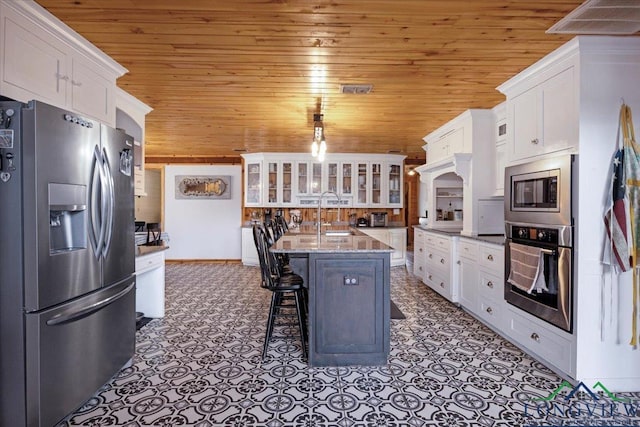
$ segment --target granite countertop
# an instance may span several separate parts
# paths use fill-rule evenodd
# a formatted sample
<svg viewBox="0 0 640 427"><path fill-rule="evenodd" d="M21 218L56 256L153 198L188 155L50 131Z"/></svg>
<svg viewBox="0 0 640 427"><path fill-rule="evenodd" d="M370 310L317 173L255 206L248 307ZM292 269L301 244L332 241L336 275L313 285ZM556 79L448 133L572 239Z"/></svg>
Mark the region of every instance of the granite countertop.
<svg viewBox="0 0 640 427"><path fill-rule="evenodd" d="M456 237L461 237L488 243L495 244L504 245L505 241L505 237L503 234L479 235L474 236L462 235L459 231L455 231L443 229L437 229L427 228L419 225L415 225L412 227L425 231L432 232L449 236Z"/></svg>
<svg viewBox="0 0 640 427"><path fill-rule="evenodd" d="M394 249L380 241L363 233L356 228L347 226L340 226L322 227L319 241L315 226L307 225L303 225L298 228L292 228L286 233L272 246L271 251L278 253L307 253L312 252L321 253L370 252L386 252L391 253ZM352 234L341 236L328 236L324 234L327 230L347 232Z"/></svg>
<svg viewBox="0 0 640 427"><path fill-rule="evenodd" d="M162 251L169 249L169 246L165 244L162 240L160 245L140 245L136 246L135 252L135 256L138 257L143 256Z"/></svg>

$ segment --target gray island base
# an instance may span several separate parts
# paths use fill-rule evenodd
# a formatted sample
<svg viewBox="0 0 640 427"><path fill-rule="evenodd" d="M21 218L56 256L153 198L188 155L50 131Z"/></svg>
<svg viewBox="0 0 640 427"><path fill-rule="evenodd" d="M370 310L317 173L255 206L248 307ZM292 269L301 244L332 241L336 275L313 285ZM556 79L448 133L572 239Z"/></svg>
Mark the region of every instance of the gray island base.
<svg viewBox="0 0 640 427"><path fill-rule="evenodd" d="M288 253L293 270L303 277L309 292L309 351L308 362L311 366L386 365L390 347L390 255L393 249L381 242L354 229L342 229L344 235L327 235L324 227L318 237L315 227L304 227L292 229L279 239L270 250L277 253ZM340 234L334 227L329 234Z"/></svg>

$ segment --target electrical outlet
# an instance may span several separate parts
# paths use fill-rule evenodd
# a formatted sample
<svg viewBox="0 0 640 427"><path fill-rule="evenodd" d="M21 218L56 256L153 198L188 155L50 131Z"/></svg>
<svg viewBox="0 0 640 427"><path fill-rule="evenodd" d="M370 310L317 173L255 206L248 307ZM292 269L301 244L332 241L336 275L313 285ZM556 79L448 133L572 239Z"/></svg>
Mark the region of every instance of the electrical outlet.
<svg viewBox="0 0 640 427"><path fill-rule="evenodd" d="M357 285L359 284L358 277L354 275L345 275L344 278L344 285Z"/></svg>

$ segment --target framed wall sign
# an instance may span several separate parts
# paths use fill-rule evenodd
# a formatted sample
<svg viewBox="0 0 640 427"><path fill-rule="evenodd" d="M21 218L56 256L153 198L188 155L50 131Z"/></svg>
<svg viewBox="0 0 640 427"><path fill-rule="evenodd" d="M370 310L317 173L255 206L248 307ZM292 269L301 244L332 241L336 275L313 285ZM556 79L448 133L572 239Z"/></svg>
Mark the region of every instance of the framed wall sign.
<svg viewBox="0 0 640 427"><path fill-rule="evenodd" d="M175 199L231 199L231 176L193 176L177 175L175 178Z"/></svg>

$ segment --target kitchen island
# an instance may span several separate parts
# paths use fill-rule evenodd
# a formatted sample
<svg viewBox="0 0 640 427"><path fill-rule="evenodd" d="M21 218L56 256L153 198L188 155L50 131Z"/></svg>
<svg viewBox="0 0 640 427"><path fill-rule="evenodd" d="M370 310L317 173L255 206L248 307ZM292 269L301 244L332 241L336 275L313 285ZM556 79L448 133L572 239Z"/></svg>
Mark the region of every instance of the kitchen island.
<svg viewBox="0 0 640 427"><path fill-rule="evenodd" d="M382 242L353 228L323 229L320 235L312 225L290 230L275 243L271 249L275 253L288 253L293 270L303 277L309 292L308 316L309 340L309 366L381 365L386 364L390 345L390 255L393 249Z"/></svg>

